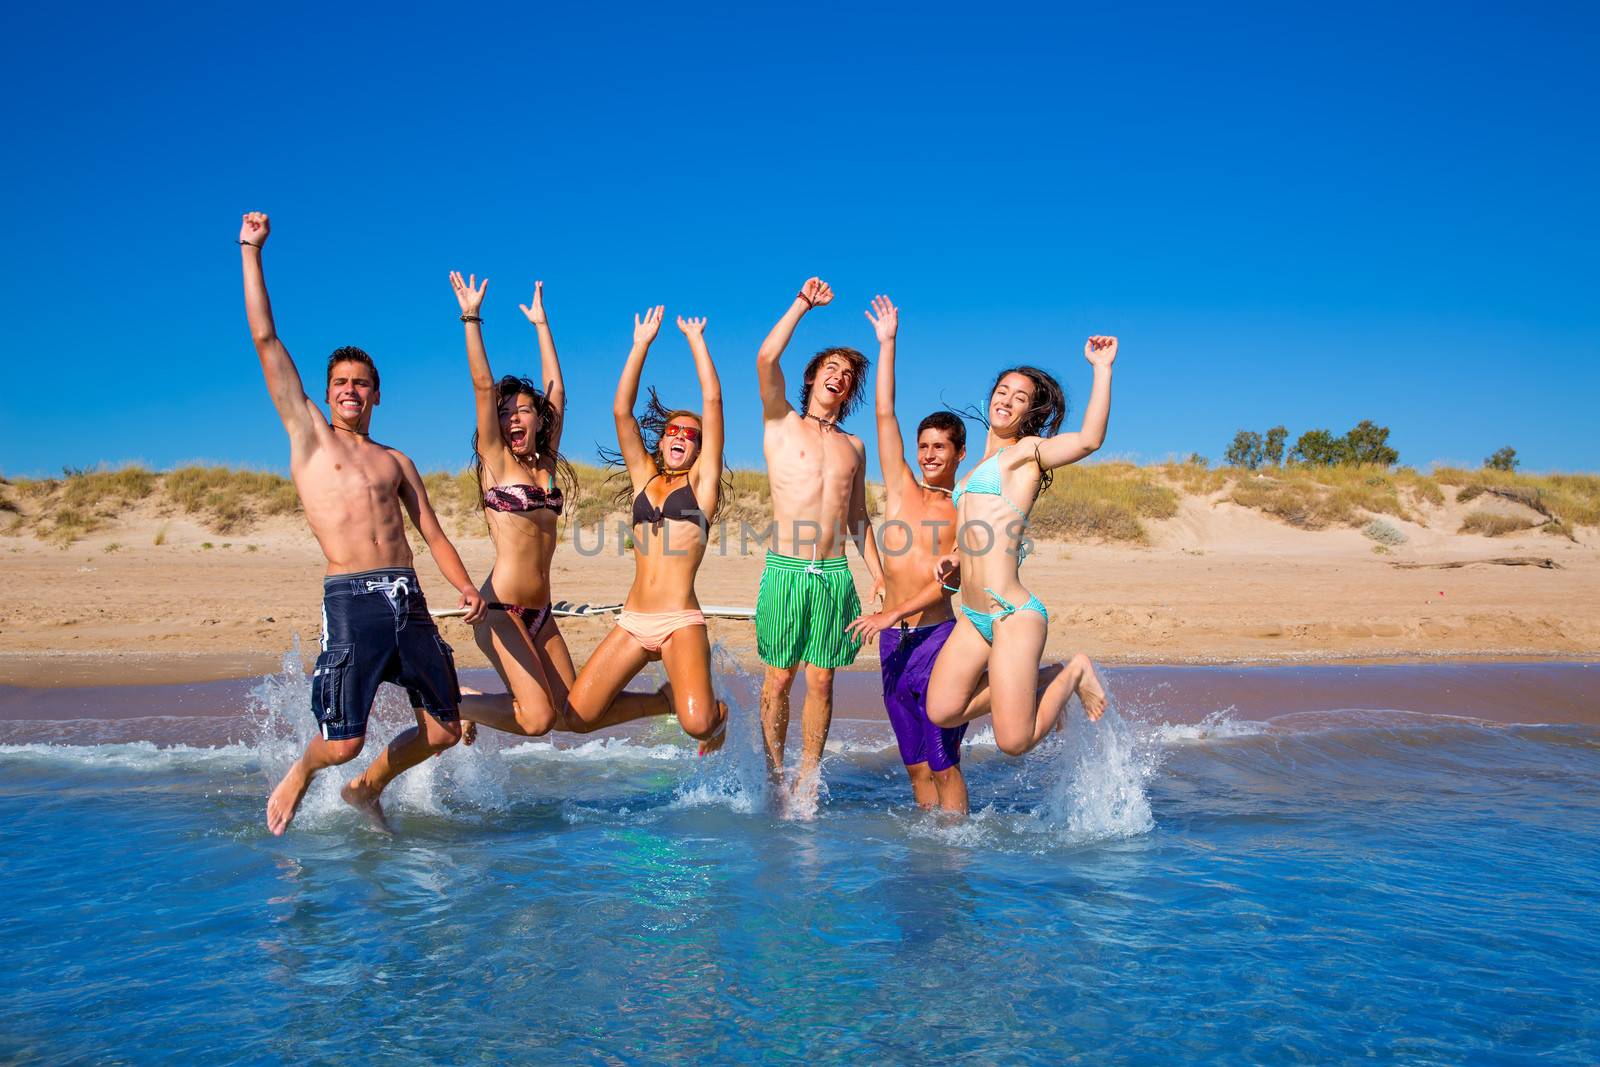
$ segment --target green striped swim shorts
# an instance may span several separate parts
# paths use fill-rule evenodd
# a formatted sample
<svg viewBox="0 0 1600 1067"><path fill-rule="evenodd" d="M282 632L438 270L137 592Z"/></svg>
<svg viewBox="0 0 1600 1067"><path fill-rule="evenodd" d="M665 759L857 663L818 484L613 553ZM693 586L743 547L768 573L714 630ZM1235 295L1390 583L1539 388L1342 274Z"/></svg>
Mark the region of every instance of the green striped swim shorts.
<svg viewBox="0 0 1600 1067"><path fill-rule="evenodd" d="M801 662L828 669L852 664L862 645L845 631L862 610L847 561L843 556L820 560L799 559L768 551L756 605L756 631L759 657L767 665L787 669Z"/></svg>

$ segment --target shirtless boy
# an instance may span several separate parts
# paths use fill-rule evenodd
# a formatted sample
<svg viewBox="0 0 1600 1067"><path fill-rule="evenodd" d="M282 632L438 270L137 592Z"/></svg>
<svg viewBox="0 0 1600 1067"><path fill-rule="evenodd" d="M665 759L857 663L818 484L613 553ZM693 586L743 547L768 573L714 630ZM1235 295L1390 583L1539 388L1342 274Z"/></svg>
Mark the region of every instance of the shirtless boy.
<svg viewBox="0 0 1600 1067"><path fill-rule="evenodd" d="M760 709L767 760L775 781L781 773L789 718L789 694L801 664L805 663L807 688L803 714L803 746L795 793L812 789L831 722L834 670L854 662L861 643L846 630L862 610L844 554L845 539L854 541L873 580L875 597L882 589L882 570L866 511L864 444L839 426L858 401L867 360L859 351L843 347L826 349L814 356L804 371L798 411L788 403L780 359L800 320L811 310L830 303L834 295L827 284L815 276L807 282L759 348L757 370L764 420L763 445L769 475L775 532L761 580L756 609L757 650L766 668Z"/></svg>
<svg viewBox="0 0 1600 1067"><path fill-rule="evenodd" d="M363 748L369 711L380 682L389 681L407 688L418 724L404 731L341 793L345 800L385 829L379 799L382 791L397 775L457 743L459 690L451 651L432 622L415 573L402 508L422 535L442 574L459 591L469 624L482 617L485 605L437 520L416 467L401 452L370 440L367 428L379 399L379 376L370 356L356 348L338 348L328 360L328 419L306 395L296 367L276 331L263 274L262 249L271 229L265 213L246 213L239 236L248 320L267 386L291 442L291 474L309 524L328 562L324 584L324 634L312 681L312 709L320 732L268 797L267 826L275 836L286 831L315 773L351 761Z"/></svg>
<svg viewBox="0 0 1600 1067"><path fill-rule="evenodd" d="M955 550L956 511L951 499L958 466L965 454L966 430L959 415L939 410L923 419L917 431L917 459L924 478L920 483L905 459L902 431L895 410L895 362L898 310L886 296L877 296L868 315L879 342L876 400L879 457L885 488L884 520L878 535L887 590L884 610L860 617L851 624L851 632L862 641L878 636L885 707L918 805L965 815L968 808L967 789L959 767L960 749L967 723L950 729L936 726L927 718L926 692L936 657L956 625L949 594L935 573L940 558Z"/></svg>

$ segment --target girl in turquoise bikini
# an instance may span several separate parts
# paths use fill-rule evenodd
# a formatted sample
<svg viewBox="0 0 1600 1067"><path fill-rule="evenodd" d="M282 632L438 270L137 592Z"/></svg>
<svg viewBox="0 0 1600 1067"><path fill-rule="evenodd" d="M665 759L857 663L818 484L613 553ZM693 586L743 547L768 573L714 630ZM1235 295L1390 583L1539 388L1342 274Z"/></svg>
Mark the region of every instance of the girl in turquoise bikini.
<svg viewBox="0 0 1600 1067"><path fill-rule="evenodd" d="M957 554L960 573L960 619L934 665L926 708L931 722L948 729L990 713L997 747L1015 756L1031 750L1056 726L1070 698L1077 693L1090 720L1098 720L1106 707L1106 697L1088 657L1079 653L1066 662L1040 666L1049 628L1047 606L1020 583L1019 568L1029 548L1026 533L1029 512L1039 494L1050 482L1052 470L1083 459L1103 444L1109 414L1112 366L1118 350L1116 337L1092 336L1083 350L1094 370L1093 387L1079 432L1057 434L1067 408L1061 386L1046 372L1026 365L1001 372L991 392L984 459L952 494L957 510Z"/></svg>

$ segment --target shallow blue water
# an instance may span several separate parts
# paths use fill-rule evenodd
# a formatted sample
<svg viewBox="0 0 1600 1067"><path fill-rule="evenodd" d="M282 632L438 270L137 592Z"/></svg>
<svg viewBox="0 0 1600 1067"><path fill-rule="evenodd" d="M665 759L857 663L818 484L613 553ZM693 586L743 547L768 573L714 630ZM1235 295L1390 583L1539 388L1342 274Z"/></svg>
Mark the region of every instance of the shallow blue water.
<svg viewBox="0 0 1600 1067"><path fill-rule="evenodd" d="M1067 736L1023 761L1000 756L980 731L965 753L976 815L956 826L912 812L893 747L877 725L841 724L813 819L779 819L764 796L753 725L742 712L724 758L701 762L672 729L554 745L488 738L478 752L455 750L395 788L392 840L365 828L335 801L333 775L316 786L289 837L274 840L261 829L262 797L304 730L303 680L286 675L264 686L250 741L216 748L35 742L0 745L0 865L9 905L0 916L0 1062L396 1061L401 1062L920 1061L967 1054L987 1062L1598 1062L1600 1044L1600 726L1498 725L1436 713L1333 710L1166 725L1168 708L1134 707L1091 729L1076 711ZM377 736L388 736L401 711L388 703Z"/></svg>

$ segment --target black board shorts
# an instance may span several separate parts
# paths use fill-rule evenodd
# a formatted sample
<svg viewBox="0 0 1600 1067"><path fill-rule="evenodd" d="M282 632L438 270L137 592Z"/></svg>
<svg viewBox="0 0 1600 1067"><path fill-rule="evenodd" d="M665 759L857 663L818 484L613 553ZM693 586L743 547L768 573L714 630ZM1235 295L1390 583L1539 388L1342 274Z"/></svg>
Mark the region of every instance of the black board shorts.
<svg viewBox="0 0 1600 1067"><path fill-rule="evenodd" d="M413 569L395 568L331 576L324 580L323 637L312 680L312 710L324 740L344 740L364 736L370 711L380 683L389 682L406 688L413 708L421 708L440 722L457 722L460 691L451 647L444 641L432 619Z"/></svg>

